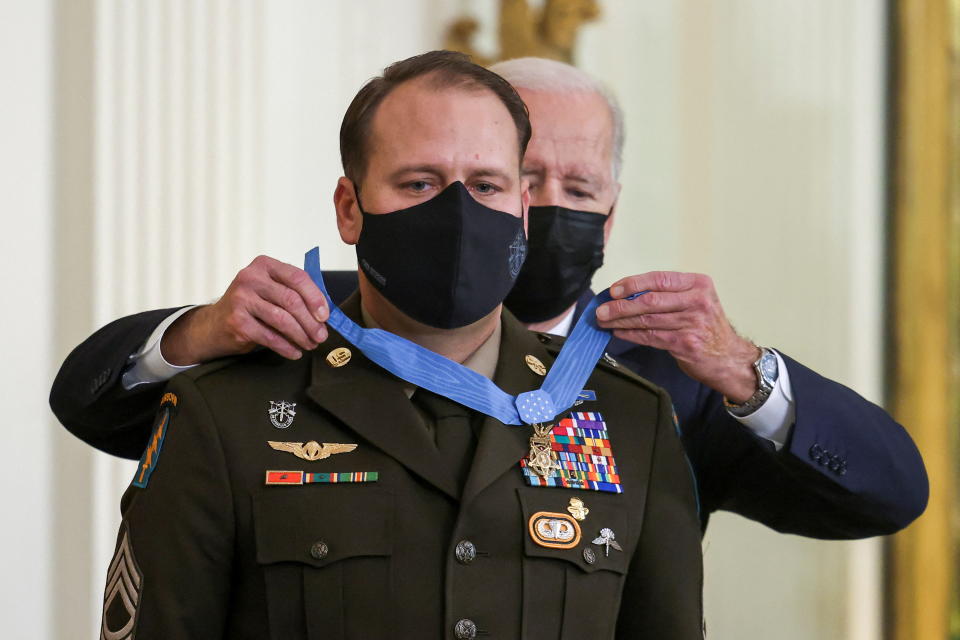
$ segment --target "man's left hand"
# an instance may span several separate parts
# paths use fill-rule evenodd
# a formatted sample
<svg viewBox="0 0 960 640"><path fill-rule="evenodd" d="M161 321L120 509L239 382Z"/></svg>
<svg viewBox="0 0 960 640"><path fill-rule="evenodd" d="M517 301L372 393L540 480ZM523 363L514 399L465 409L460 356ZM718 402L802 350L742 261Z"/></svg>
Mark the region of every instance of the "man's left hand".
<svg viewBox="0 0 960 640"><path fill-rule="evenodd" d="M668 351L687 375L722 394L731 402L742 403L751 397L758 387L758 381L752 365L760 355L759 349L749 341L737 334L724 313L711 278L701 274L659 271L623 278L609 287L613 300L602 305L597 310L598 326L614 330L614 337ZM647 291L633 300L625 299L633 294Z"/></svg>

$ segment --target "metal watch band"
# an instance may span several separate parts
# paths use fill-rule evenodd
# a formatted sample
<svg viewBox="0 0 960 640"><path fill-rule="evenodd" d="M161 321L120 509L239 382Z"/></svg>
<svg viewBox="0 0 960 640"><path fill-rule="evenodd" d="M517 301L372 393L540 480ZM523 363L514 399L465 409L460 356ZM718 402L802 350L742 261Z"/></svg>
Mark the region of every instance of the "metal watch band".
<svg viewBox="0 0 960 640"><path fill-rule="evenodd" d="M764 347L760 347L761 355L753 364L758 380L758 388L750 398L741 404L732 403L724 398L724 405L731 414L737 417L744 417L751 414L764 404L771 394L776 381L776 377L771 381L767 379L761 368L761 364L765 358L771 357L775 358L777 356L769 349Z"/></svg>

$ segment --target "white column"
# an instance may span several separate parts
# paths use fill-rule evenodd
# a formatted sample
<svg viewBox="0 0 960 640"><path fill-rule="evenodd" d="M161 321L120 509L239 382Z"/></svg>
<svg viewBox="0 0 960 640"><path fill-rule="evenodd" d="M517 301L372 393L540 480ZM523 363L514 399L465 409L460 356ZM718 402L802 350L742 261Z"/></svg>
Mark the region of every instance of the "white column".
<svg viewBox="0 0 960 640"><path fill-rule="evenodd" d="M175 0L135 3L118 0L98 0L95 9L96 80L92 95L96 119L93 228L94 286L91 297L95 327L138 310L209 300L224 289L234 274L254 256L265 224L263 201L264 109L263 58L263 0ZM129 482L136 464L95 453L92 460L93 549L87 594L93 615L89 634L97 633L104 572L114 547L119 517L119 498Z"/></svg>

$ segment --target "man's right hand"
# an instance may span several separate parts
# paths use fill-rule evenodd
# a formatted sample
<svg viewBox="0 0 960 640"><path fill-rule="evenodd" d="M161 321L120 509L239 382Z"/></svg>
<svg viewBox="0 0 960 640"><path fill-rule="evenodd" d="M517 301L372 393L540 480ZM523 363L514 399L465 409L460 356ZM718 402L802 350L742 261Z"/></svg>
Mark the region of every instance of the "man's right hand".
<svg viewBox="0 0 960 640"><path fill-rule="evenodd" d="M195 308L179 318L164 333L160 346L162 355L167 362L181 366L201 363L220 357L246 353L262 345L289 359L300 359L304 350L312 350L327 339L328 333L325 325L329 312L324 296L304 270L266 256L258 256L236 276L222 297L215 303Z"/></svg>

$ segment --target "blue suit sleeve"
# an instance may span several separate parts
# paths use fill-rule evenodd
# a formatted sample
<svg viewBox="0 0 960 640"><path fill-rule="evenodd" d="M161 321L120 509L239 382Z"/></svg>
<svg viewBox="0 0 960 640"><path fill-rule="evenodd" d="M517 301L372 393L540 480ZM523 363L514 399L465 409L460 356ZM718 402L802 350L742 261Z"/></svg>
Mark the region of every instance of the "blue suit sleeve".
<svg viewBox="0 0 960 640"><path fill-rule="evenodd" d="M891 533L905 527L923 512L927 503L929 491L928 479L920 453L906 430L882 409L841 384L829 380L790 358L783 357L790 373L796 411L796 419L786 451L794 459L821 474L874 508L876 517L883 525L881 533Z"/></svg>
<svg viewBox="0 0 960 640"><path fill-rule="evenodd" d="M787 446L778 452L771 443L755 435L727 414L720 395L708 390L702 394L684 429L684 440L697 476L703 507L703 527L711 511L726 509L767 525L777 531L824 539L850 539L891 534L905 527L925 510L928 494L928 481L920 454L905 429L880 408L844 386L827 379L791 359L783 357L789 369L797 417Z"/></svg>
<svg viewBox="0 0 960 640"><path fill-rule="evenodd" d="M722 396L685 375L667 352L614 340L609 348L618 360L640 375L668 390L678 411L683 442L695 474L701 502L701 526L706 527L711 511L729 510L781 532L826 539L853 539L893 533L907 526L926 509L929 487L921 456L906 430L882 409L842 385L819 375L786 356L782 356L789 370L797 418L785 447L778 452L772 443L754 434L725 411Z"/></svg>

